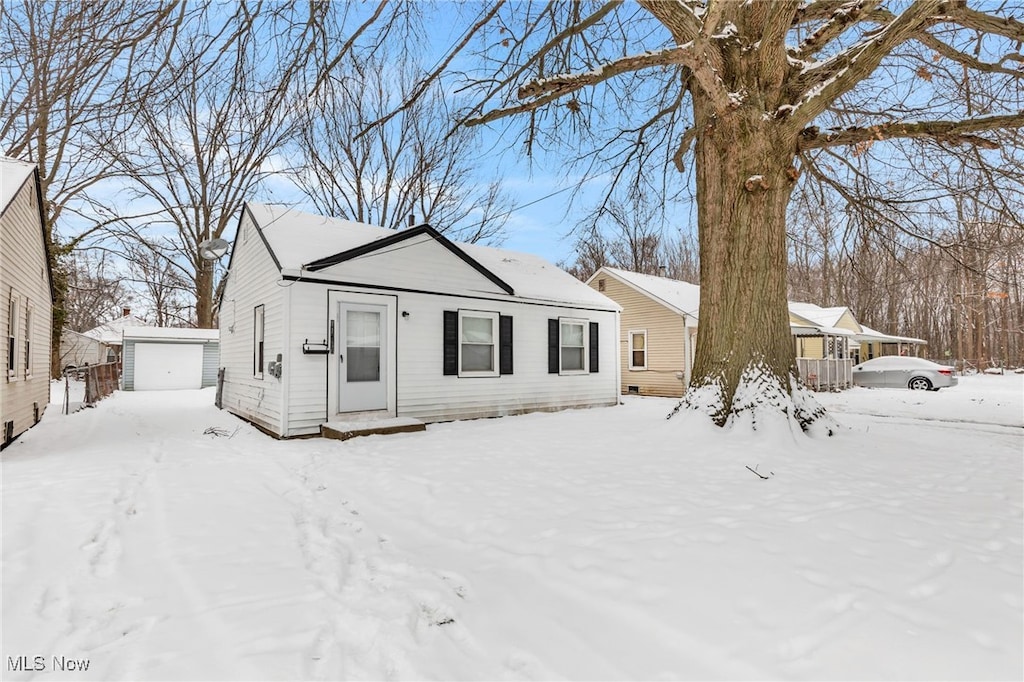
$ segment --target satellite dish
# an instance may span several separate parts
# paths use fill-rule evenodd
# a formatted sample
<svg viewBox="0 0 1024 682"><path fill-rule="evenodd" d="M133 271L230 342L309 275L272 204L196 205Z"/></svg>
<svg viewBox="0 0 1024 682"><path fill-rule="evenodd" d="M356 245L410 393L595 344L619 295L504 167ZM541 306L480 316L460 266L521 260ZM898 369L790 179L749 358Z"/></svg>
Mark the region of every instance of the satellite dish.
<svg viewBox="0 0 1024 682"><path fill-rule="evenodd" d="M203 259L212 261L217 260L226 254L229 248L229 243L223 239L218 238L203 241L199 245L199 254Z"/></svg>

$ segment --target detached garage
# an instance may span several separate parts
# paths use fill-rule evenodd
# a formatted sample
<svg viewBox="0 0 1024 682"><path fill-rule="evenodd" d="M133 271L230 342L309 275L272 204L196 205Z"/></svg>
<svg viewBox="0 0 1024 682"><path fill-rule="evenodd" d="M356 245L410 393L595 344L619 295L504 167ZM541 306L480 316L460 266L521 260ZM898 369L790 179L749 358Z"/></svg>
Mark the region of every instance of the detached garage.
<svg viewBox="0 0 1024 682"><path fill-rule="evenodd" d="M122 390L167 390L196 389L216 385L219 356L219 329L158 328L139 327L125 330L123 338Z"/></svg>

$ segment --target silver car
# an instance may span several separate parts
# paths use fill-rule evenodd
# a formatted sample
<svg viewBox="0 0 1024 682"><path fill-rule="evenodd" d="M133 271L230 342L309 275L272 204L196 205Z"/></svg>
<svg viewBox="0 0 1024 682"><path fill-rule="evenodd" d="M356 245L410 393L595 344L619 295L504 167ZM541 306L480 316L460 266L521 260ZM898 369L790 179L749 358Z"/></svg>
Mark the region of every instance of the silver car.
<svg viewBox="0 0 1024 682"><path fill-rule="evenodd" d="M853 367L853 385L870 387L907 388L914 390L929 390L936 391L940 388L955 386L959 381L953 374L953 367L944 366L918 357L884 356L863 362Z"/></svg>

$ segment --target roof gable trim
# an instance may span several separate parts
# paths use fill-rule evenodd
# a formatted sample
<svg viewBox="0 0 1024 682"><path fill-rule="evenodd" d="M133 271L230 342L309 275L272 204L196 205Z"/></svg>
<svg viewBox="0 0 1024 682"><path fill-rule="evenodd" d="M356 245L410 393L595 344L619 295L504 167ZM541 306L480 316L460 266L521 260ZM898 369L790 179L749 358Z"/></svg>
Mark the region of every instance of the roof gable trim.
<svg viewBox="0 0 1024 682"><path fill-rule="evenodd" d="M383 249L421 235L426 235L438 243L508 294L515 295L513 287L503 280L429 225L423 224L418 226L341 252L318 260L305 265L303 269L315 272Z"/></svg>

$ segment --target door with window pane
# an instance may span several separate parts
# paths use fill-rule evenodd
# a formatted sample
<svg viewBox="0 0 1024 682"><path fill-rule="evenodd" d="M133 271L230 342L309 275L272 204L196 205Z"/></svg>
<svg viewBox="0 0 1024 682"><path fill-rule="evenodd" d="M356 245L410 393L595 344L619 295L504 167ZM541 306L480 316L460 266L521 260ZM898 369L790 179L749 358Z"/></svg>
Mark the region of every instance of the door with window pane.
<svg viewBox="0 0 1024 682"><path fill-rule="evenodd" d="M341 302L339 311L338 356L337 368L338 376L338 412L350 412L387 409L387 341L386 306Z"/></svg>

